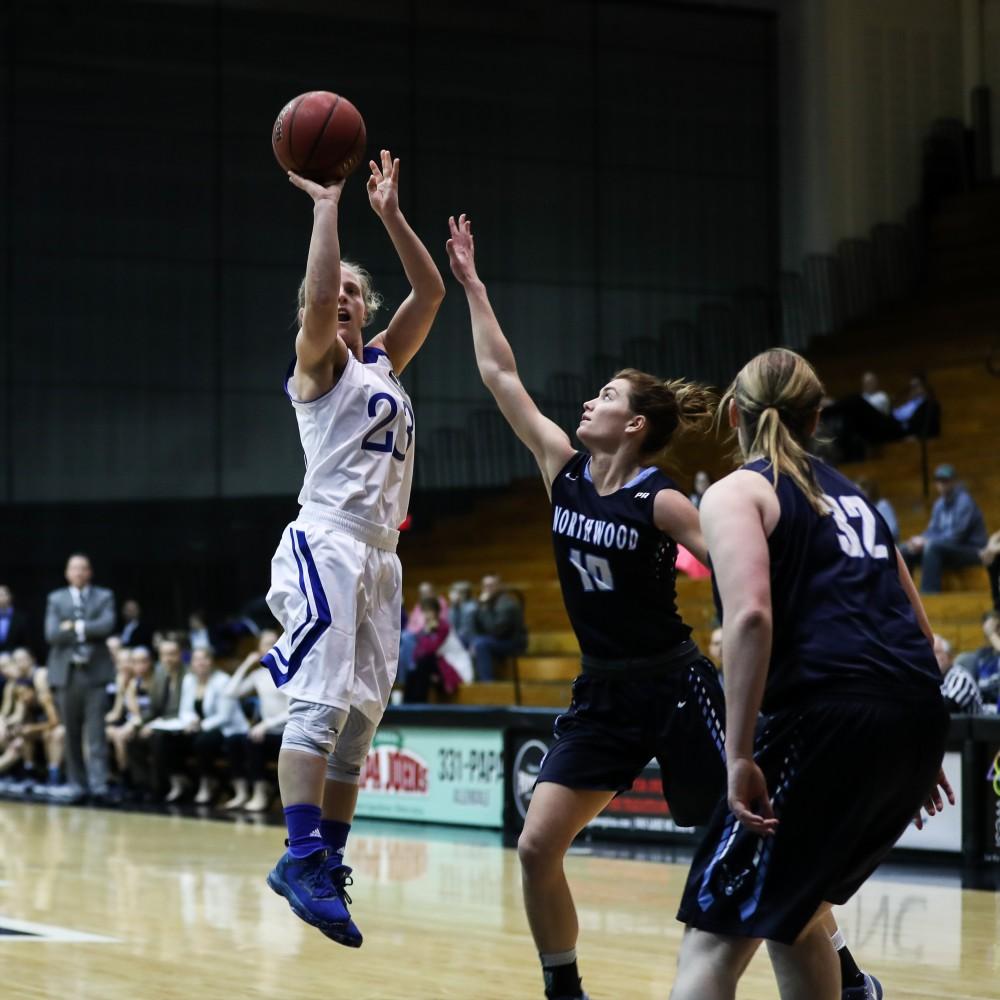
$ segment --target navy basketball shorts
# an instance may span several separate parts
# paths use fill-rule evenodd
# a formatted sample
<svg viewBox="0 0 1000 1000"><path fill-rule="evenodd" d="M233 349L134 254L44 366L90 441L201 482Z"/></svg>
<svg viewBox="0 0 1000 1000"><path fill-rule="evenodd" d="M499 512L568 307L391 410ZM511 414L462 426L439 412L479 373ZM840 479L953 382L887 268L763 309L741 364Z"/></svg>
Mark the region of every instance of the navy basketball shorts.
<svg viewBox="0 0 1000 1000"><path fill-rule="evenodd" d="M641 678L583 673L574 681L571 707L557 718L554 728L555 741L542 761L537 781L556 783L572 789L607 790L619 793L629 789L650 760L655 758L661 767L663 790L675 822L682 827L706 824L725 789L724 730L724 696L715 666L702 657L689 664Z"/></svg>
<svg viewBox="0 0 1000 1000"><path fill-rule="evenodd" d="M693 927L719 934L768 939L792 945L823 902L843 904L857 891L905 830L930 792L943 758L949 720L940 698L932 695L917 702L826 698L806 707L786 710L768 717L758 731L754 758L764 772L779 828L773 836L761 839L736 822L723 798L692 863L677 919Z"/></svg>

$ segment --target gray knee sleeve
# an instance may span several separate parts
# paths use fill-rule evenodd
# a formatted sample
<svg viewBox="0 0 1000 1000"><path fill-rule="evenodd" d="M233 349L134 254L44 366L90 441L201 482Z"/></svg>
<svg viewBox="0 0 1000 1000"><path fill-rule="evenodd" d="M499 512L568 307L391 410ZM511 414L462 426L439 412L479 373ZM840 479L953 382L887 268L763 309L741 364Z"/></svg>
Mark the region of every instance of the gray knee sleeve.
<svg viewBox="0 0 1000 1000"><path fill-rule="evenodd" d="M329 756L327 762L327 779L350 784L358 784L377 726L362 713L352 708Z"/></svg>
<svg viewBox="0 0 1000 1000"><path fill-rule="evenodd" d="M293 698L289 704L289 716L284 729L281 747L316 756L327 758L333 750L348 718L348 714L346 710L324 705L297 700Z"/></svg>

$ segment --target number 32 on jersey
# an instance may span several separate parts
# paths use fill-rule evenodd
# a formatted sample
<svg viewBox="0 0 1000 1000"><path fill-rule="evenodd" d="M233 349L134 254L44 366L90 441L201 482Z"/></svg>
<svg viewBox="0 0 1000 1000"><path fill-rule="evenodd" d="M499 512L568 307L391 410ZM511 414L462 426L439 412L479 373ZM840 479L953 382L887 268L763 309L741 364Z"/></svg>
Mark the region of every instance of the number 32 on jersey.
<svg viewBox="0 0 1000 1000"><path fill-rule="evenodd" d="M849 557L860 558L867 556L877 559L889 559L889 548L884 544L876 543L876 517L864 499L853 495L842 496L838 500L828 495L823 495L823 499L829 507L836 524L839 544L843 552ZM850 520L860 520L861 536L857 531Z"/></svg>

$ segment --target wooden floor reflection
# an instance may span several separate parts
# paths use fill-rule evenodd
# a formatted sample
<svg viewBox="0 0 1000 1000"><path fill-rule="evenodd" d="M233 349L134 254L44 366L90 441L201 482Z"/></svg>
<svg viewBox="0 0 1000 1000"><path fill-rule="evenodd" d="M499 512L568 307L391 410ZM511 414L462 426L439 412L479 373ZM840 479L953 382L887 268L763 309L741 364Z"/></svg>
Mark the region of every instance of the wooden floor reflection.
<svg viewBox="0 0 1000 1000"><path fill-rule="evenodd" d="M419 827L358 825L347 859L356 869L354 913L367 938L360 952L340 948L297 920L263 881L281 846L280 829L173 817L0 802L0 931L0 995L6 998L97 1000L341 998L355 1000L509 1000L541 997L539 970L521 908L517 856L490 837L445 836ZM900 879L876 878L839 915L855 953L886 985L887 998L1000 999L1000 894ZM673 918L685 873L684 866L581 855L567 862L581 918L580 968L593 1000L667 998L682 927ZM763 1000L777 996L772 975L762 951L743 980L740 998Z"/></svg>

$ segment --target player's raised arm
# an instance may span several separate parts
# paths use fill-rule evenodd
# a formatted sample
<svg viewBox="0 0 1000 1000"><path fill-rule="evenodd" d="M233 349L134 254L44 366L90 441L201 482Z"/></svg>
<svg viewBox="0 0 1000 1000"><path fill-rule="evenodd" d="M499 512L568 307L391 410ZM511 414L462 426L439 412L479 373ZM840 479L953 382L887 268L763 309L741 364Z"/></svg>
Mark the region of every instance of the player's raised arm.
<svg viewBox="0 0 1000 1000"><path fill-rule="evenodd" d="M289 172L289 180L312 197L314 204L314 219L304 283L304 305L296 341L295 394L301 400L310 400L329 390L346 366L349 351L337 333L339 301L341 289L338 213L344 179L325 186Z"/></svg>
<svg viewBox="0 0 1000 1000"><path fill-rule="evenodd" d="M395 372L399 375L422 345L429 331L445 293L443 280L430 254L407 222L399 206L398 195L399 159L393 159L389 150L382 149L380 166L374 160L370 161L371 175L366 186L371 206L386 228L411 287L411 292L399 307L385 330L371 341L372 346L381 347L387 354Z"/></svg>
<svg viewBox="0 0 1000 1000"><path fill-rule="evenodd" d="M452 272L466 292L472 323L474 347L479 371L483 381L494 397L502 413L518 437L531 451L537 461L548 491L554 478L575 451L567 435L552 421L542 414L520 380L513 352L494 314L485 286L476 271L471 223L463 214L457 223L453 216L449 218L450 238L446 245Z"/></svg>

